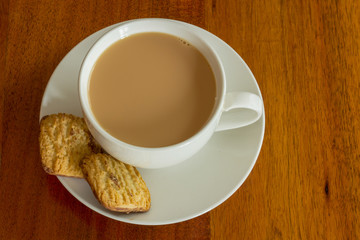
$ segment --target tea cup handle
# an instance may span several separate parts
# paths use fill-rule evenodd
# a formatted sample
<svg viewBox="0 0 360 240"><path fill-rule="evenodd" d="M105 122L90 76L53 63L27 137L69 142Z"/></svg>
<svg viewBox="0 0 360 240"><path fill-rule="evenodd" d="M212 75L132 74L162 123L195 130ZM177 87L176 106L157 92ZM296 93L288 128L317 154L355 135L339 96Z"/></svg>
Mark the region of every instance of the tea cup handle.
<svg viewBox="0 0 360 240"><path fill-rule="evenodd" d="M246 126L251 124L257 121L261 116L263 112L263 103L261 99L258 95L252 93L246 92L230 92L226 94L223 109L223 111L218 124L215 131L220 131L238 128Z"/></svg>

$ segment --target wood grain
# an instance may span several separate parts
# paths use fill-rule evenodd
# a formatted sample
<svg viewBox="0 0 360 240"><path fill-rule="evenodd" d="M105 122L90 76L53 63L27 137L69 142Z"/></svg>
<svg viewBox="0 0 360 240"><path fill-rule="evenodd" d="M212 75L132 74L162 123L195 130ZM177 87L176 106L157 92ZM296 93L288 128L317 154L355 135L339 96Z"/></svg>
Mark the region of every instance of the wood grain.
<svg viewBox="0 0 360 240"><path fill-rule="evenodd" d="M278 0L260 1L213 0L199 1L182 0L178 1L36 1L17 0L0 2L0 229L0 239L276 239L360 239L360 148L360 120L359 116L360 90L360 2L347 0L339 1L282 1ZM87 208L68 193L55 177L46 175L40 165L38 142L38 119L42 94L52 73L65 54L84 38L102 28L121 21L144 17L160 17L180 20L205 28L221 38L236 50L247 63L254 74L262 91L266 114L266 127L264 143L258 160L248 179L227 201L209 213L182 223L163 226L139 226L118 222L107 218Z"/></svg>
<svg viewBox="0 0 360 240"><path fill-rule="evenodd" d="M359 206L360 197L359 186L360 178L359 152L359 83L359 25L360 21L359 2L349 1L279 1L250 2L240 4L230 1L221 6L213 8L208 15L208 19L217 19L227 14L220 28L214 23L208 24L215 27L210 29L231 44L249 65L256 77L263 95L266 112L266 132L262 151L252 173L243 186L226 202L218 208L211 212L211 229L213 239L236 239L240 236L245 239L360 239ZM233 27L230 32L225 26Z"/></svg>

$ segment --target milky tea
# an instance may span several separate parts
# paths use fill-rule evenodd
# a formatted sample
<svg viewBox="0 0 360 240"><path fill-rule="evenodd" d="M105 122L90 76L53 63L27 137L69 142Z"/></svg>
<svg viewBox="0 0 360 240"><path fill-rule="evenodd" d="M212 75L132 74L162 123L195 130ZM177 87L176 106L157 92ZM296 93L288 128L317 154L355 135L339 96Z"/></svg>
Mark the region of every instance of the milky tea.
<svg viewBox="0 0 360 240"><path fill-rule="evenodd" d="M216 84L213 72L205 57L194 47L183 40L167 34L159 33L139 33L127 37L116 42L106 49L96 62L91 73L88 92L92 111L99 124L112 136L124 142L141 147L163 147L182 142L197 133L207 122L214 108L216 93Z"/></svg>

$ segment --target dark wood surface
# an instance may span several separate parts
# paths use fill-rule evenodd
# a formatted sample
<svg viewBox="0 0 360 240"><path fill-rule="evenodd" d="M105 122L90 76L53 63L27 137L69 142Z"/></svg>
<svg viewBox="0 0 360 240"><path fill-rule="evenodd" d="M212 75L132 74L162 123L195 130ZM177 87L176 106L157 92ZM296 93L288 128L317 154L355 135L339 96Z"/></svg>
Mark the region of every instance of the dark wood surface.
<svg viewBox="0 0 360 240"><path fill-rule="evenodd" d="M360 1L275 1L239 1L235 0L217 1L129 1L59 1L1 0L0 5L0 229L0 239L360 239L360 114ZM248 178L238 191L219 207L199 217L185 222L163 226L138 226L111 220L87 208L68 193L56 178L45 174L40 165L38 138L39 127L38 122L41 99L49 78L59 62L77 43L98 30L121 21L145 17L159 17L180 20L199 26L215 34L234 48L247 63L254 74L262 91L266 113L266 129L264 143L256 165Z"/></svg>

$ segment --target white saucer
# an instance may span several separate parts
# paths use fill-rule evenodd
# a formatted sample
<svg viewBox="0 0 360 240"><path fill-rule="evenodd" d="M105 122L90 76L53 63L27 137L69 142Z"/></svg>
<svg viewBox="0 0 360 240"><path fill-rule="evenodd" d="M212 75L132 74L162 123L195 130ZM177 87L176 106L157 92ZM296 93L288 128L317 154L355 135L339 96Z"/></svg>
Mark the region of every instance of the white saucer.
<svg viewBox="0 0 360 240"><path fill-rule="evenodd" d="M195 217L205 213L216 207L227 199L238 189L248 176L256 161L262 145L265 127L265 116L263 115L257 122L249 126L239 129L215 133L206 146L195 156L175 166L157 170L138 169L142 175L150 191L152 204L150 211L146 213L124 214L110 211L101 206L94 196L86 180L63 177L57 177L63 185L74 197L87 206L100 214L119 221L144 225L160 225L181 222ZM62 112L82 116L79 99L77 82L80 66L87 52L95 41L103 34L119 24L116 24L93 34L81 42L68 53L56 68L47 85L42 101L40 113L40 118L45 115ZM183 23L199 33L209 43L213 45L224 63L227 81L227 91L247 91L255 93L261 96L261 92L253 75L247 65L235 51L219 38L200 28Z"/></svg>

